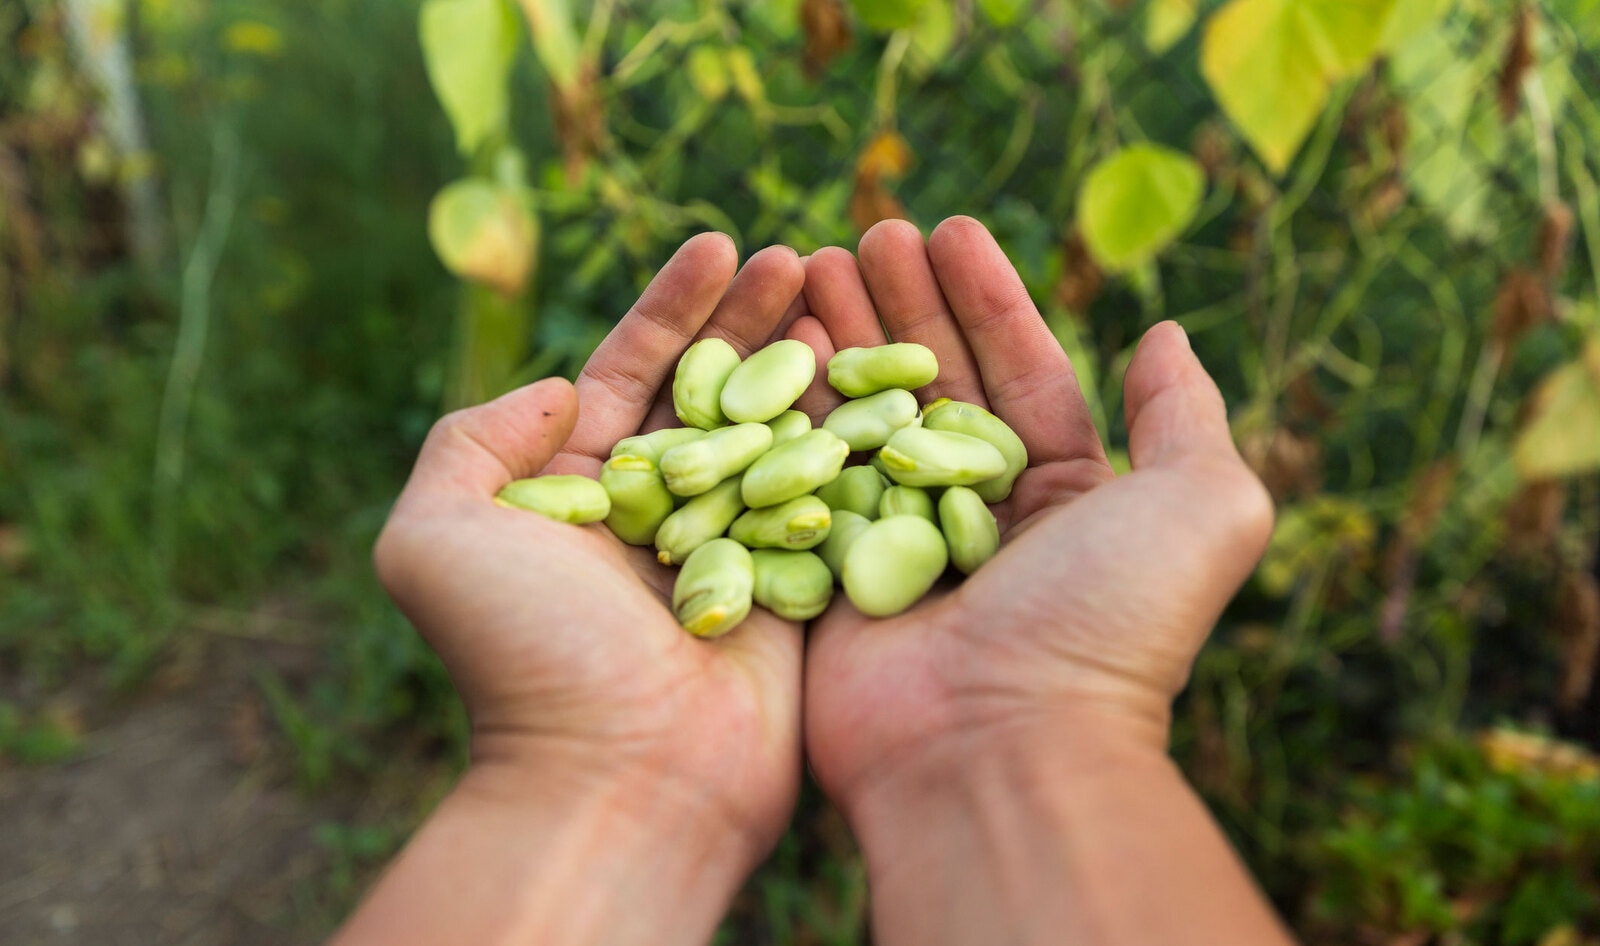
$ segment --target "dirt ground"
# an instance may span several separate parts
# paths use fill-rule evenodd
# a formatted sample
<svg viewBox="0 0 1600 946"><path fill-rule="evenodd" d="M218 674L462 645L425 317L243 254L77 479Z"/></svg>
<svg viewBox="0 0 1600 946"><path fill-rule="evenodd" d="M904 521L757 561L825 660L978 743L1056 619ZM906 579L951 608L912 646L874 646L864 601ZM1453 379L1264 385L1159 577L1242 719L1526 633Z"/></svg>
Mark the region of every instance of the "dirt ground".
<svg viewBox="0 0 1600 946"><path fill-rule="evenodd" d="M351 802L307 797L296 791L250 672L263 664L290 674L304 669L308 648L233 639L205 646L128 702L77 697L84 733L81 749L64 762L34 767L0 766L0 943L33 946L61 944L203 946L313 943L321 939L337 916L324 887L332 854L314 839L317 825L342 818L352 807Z"/></svg>

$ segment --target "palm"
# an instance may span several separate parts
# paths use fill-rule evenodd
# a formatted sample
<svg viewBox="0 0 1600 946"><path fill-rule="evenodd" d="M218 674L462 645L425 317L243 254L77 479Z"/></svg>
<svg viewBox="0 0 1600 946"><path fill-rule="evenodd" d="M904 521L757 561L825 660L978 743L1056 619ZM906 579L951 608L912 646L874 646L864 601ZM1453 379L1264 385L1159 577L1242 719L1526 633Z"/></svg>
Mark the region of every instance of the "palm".
<svg viewBox="0 0 1600 946"><path fill-rule="evenodd" d="M1216 575L1255 553L1235 554L1257 538L1239 535L1236 506L1228 502L1195 503L1195 489L1210 478L1154 466L1114 480L1069 366L989 235L969 220L941 226L922 253L920 236L904 225L884 225L862 240L860 274L833 257L813 258L806 293L835 346L882 343L881 333L934 346L942 365L936 393L987 405L1015 428L1029 447L1030 463L1007 501L994 508L1003 533L998 555L958 587L940 587L912 609L891 619L871 621L840 599L814 624L807 654L807 749L824 786L837 798L909 753L939 752L941 742L1025 721L1042 707L1118 705L1160 716L1179 687L1208 627L1242 573L1218 596ZM1129 407L1149 401L1165 381L1158 353L1129 375ZM1199 543L1170 542L1174 529L1199 531ZM866 286L824 289L821 280L863 280ZM1247 504L1260 491L1240 480L1239 494Z"/></svg>
<svg viewBox="0 0 1600 946"><path fill-rule="evenodd" d="M718 334L747 351L770 336L804 275L792 252L758 253L734 279L732 248L724 238L699 238L685 245L587 365L573 389L548 381L443 421L431 438L377 552L380 571L395 597L442 657L465 700L473 722L475 754L574 752L601 767L640 771L666 791L702 799L756 839L776 838L798 787L800 628L764 612L755 614L736 633L715 642L692 639L678 625L668 605L673 572L656 562L650 550L627 547L600 525L576 528L488 502L503 482L538 473L578 473L595 477L612 444L649 426L676 357L696 334Z"/></svg>

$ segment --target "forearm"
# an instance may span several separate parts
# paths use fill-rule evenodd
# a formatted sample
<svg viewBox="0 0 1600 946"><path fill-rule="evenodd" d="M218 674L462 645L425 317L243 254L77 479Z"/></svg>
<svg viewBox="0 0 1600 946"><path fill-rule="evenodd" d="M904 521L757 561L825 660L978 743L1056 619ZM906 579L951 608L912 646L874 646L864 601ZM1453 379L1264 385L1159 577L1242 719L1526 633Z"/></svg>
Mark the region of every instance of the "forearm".
<svg viewBox="0 0 1600 946"><path fill-rule="evenodd" d="M1282 946L1290 940L1198 798L1166 755L1132 743L1063 745L1059 743L1027 751L975 751L964 764L949 760L900 777L893 788L863 797L849 812L868 864L877 941L884 944L1050 944Z"/></svg>
<svg viewBox="0 0 1600 946"><path fill-rule="evenodd" d="M334 946L460 944L702 944L708 942L749 867L748 840L687 817L674 799L602 790L575 795L569 786L554 787L500 772L473 769L439 806L334 940Z"/></svg>

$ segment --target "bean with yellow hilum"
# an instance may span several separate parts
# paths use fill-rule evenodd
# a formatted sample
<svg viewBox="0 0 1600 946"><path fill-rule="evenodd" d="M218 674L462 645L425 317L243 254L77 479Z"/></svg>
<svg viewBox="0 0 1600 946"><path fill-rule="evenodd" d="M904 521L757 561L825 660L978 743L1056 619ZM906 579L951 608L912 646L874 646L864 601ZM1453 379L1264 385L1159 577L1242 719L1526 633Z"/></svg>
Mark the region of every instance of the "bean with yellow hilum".
<svg viewBox="0 0 1600 946"><path fill-rule="evenodd" d="M816 375L816 355L795 339L776 342L742 359L727 341L707 338L692 344L675 368L672 405L684 428L665 428L619 440L596 480L570 475L534 477L508 483L495 502L575 525L604 522L623 543L653 547L662 566L679 566L670 602L679 624L696 637L715 638L734 630L758 605L786 620L808 621L828 608L837 585L855 608L868 617L889 618L914 606L943 578L971 575L999 551L999 527L987 504L1005 500L1028 463L1025 444L1003 420L979 405L941 398L920 408L914 390L936 381L938 366L933 351L911 342L841 350L827 363L828 382L848 399L818 426L794 405Z"/></svg>

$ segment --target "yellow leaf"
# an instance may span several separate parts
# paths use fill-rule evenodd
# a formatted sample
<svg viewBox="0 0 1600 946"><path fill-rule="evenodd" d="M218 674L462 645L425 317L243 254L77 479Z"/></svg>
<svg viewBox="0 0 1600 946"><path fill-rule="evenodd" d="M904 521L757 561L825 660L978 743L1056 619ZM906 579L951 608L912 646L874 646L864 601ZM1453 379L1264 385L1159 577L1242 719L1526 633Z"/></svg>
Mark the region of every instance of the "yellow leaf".
<svg viewBox="0 0 1600 946"><path fill-rule="evenodd" d="M686 64L688 75L692 86L700 97L711 102L719 101L727 94L729 87L729 78L722 51L714 47L702 45L693 48L689 53Z"/></svg>
<svg viewBox="0 0 1600 946"><path fill-rule="evenodd" d="M1588 340L1581 358L1556 369L1531 394L1529 417L1517 438L1513 455L1518 471L1525 479L1536 480L1578 475L1600 469L1600 334Z"/></svg>
<svg viewBox="0 0 1600 946"><path fill-rule="evenodd" d="M524 191L481 179L470 179L454 182L437 195L430 206L428 230L432 245L447 268L462 278L486 284L508 296L519 295L526 286L537 252L538 224Z"/></svg>
<svg viewBox="0 0 1600 946"><path fill-rule="evenodd" d="M885 131L877 134L862 151L857 163L857 174L862 177L879 178L885 177L899 178L908 171L913 159L913 154L908 143L897 132Z"/></svg>
<svg viewBox="0 0 1600 946"><path fill-rule="evenodd" d="M1268 167L1279 175L1285 170L1324 108L1332 81L1360 72L1372 61L1395 0L1232 0L1208 20L1202 42L1201 72L1224 111Z"/></svg>
<svg viewBox="0 0 1600 946"><path fill-rule="evenodd" d="M1189 32L1197 16L1198 0L1152 0L1146 12L1145 42L1148 48L1158 55L1167 51Z"/></svg>

